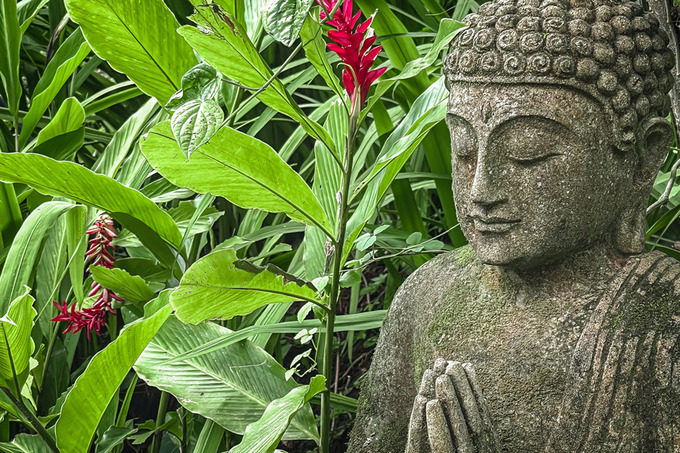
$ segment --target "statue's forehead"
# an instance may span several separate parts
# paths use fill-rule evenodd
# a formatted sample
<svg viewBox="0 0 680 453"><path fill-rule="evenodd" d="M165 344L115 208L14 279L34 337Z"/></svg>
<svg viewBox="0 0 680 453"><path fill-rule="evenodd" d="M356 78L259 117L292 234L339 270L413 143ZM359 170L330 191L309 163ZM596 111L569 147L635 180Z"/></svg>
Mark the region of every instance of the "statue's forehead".
<svg viewBox="0 0 680 453"><path fill-rule="evenodd" d="M604 113L596 101L585 95L564 87L549 85L531 85L457 84L453 83L451 87L447 110L449 114L459 116L471 123L483 123L492 127L516 116L536 116L546 118L576 129L598 122L596 116L601 118Z"/></svg>

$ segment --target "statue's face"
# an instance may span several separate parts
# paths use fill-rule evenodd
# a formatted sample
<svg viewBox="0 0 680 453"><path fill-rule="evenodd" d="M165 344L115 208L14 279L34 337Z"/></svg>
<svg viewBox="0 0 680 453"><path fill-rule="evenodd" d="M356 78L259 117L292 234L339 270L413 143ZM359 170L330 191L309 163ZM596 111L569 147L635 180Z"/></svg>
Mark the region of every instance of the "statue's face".
<svg viewBox="0 0 680 453"><path fill-rule="evenodd" d="M585 95L562 87L543 85L475 85L454 83L451 88L447 118L452 140L453 189L458 218L463 232L484 263L516 268L530 268L557 261L572 253L589 247L609 237L627 201L627 194L632 183L633 153L614 152L611 126L599 103Z"/></svg>

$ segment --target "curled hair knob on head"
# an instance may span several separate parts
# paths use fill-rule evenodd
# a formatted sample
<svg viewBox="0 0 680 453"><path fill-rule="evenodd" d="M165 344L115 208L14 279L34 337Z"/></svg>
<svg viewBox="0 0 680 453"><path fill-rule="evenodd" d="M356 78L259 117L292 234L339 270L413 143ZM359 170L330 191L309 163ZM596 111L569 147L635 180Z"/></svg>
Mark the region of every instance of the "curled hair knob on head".
<svg viewBox="0 0 680 453"><path fill-rule="evenodd" d="M667 96L672 86L670 71L674 65L672 53L667 47L669 40L651 13L645 13L638 4L625 0L494 0L480 6L477 12L467 16L465 21L470 26L454 39L444 65L447 88L454 81L489 83L536 83L564 85L583 91L597 99L612 116L618 149L630 150L635 148L635 133L639 124L651 116L667 116L671 108Z"/></svg>

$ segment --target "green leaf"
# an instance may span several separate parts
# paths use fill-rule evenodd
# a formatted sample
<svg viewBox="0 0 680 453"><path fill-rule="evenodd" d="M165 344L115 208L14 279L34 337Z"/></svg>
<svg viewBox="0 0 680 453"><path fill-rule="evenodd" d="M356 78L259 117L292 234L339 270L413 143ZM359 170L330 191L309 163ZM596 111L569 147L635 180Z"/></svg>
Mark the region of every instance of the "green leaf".
<svg viewBox="0 0 680 453"><path fill-rule="evenodd" d="M11 443L0 443L0 451L7 453L54 453L39 435L29 435L24 433L20 433L15 437Z"/></svg>
<svg viewBox="0 0 680 453"><path fill-rule="evenodd" d="M142 151L149 162L155 169L175 185L188 188L196 192L223 196L233 203L245 208L255 208L271 212L285 212L290 218L304 223L317 225L332 237L329 221L317 199L301 177L285 163L271 147L255 138L227 127L221 128L211 140L194 153L190 161L186 162L171 132L169 122L164 122L154 127L142 143Z"/></svg>
<svg viewBox="0 0 680 453"><path fill-rule="evenodd" d="M31 279L34 274L36 262L46 236L51 230L60 216L75 207L75 205L63 202L51 201L42 204L32 212L24 222L13 242L8 254L5 264L0 275L0 314L6 313L10 303L24 291L24 287L32 285ZM0 154L0 158L7 156L7 154Z"/></svg>
<svg viewBox="0 0 680 453"><path fill-rule="evenodd" d="M30 154L0 154L0 181L25 183L46 195L63 196L107 212L114 216L118 213L127 214L148 226L167 242L177 248L181 241L181 233L169 215L150 200L136 190L126 187L107 176L96 174L84 167L74 163L57 161L40 155Z"/></svg>
<svg viewBox="0 0 680 453"><path fill-rule="evenodd" d="M217 100L219 96L221 84L221 79L217 72L213 67L206 63L199 63L184 74L181 81L181 89L173 95L166 105L166 109L173 111L184 103L193 100Z"/></svg>
<svg viewBox="0 0 680 453"><path fill-rule="evenodd" d="M182 26L178 32L203 59L225 76L257 91L257 98L269 107L298 121L307 133L325 144L335 153L335 149L326 131L317 123L306 116L280 81L276 78L272 79L273 73L262 58L242 27L238 22L227 23L209 8L197 8L197 14L191 17L202 29L189 26Z"/></svg>
<svg viewBox="0 0 680 453"><path fill-rule="evenodd" d="M295 42L302 27L306 16L314 0L268 0L264 14L263 24L266 31L276 40L289 47Z"/></svg>
<svg viewBox="0 0 680 453"><path fill-rule="evenodd" d="M90 266L89 270L92 275L94 280L100 284L105 288L115 292L116 294L130 302L135 303L146 302L154 298L154 292L150 289L145 281L141 277L131 275L124 270L115 268L109 269L102 266Z"/></svg>
<svg viewBox="0 0 680 453"><path fill-rule="evenodd" d="M270 401L284 396L295 387L294 383L285 380L285 369L272 357L263 350L246 341L241 342L195 359L171 364L167 361L201 344L228 334L229 330L213 323L207 323L197 326L183 324L172 316L150 343L135 365L135 370L148 384L170 393L187 409L214 421L227 430L240 434L244 433L247 425L259 420ZM307 407L299 411L283 439L319 439L311 410Z"/></svg>
<svg viewBox="0 0 680 453"><path fill-rule="evenodd" d="M75 97L69 97L64 101L55 115L49 123L39 132L36 143L36 147L52 138L70 132L80 129L85 119L85 112L82 106Z"/></svg>
<svg viewBox="0 0 680 453"><path fill-rule="evenodd" d="M214 135L224 119L224 114L217 101L213 99L204 100L196 99L182 104L174 113L171 120L171 128L174 136L182 152L188 160L193 152L199 147L204 144Z"/></svg>
<svg viewBox="0 0 680 453"><path fill-rule="evenodd" d="M35 128L52 101L63 86L76 69L89 53L90 49L83 37L81 30L77 29L58 49L46 68L34 90L30 108L23 120L21 133L19 137L19 149L23 148Z"/></svg>
<svg viewBox="0 0 680 453"><path fill-rule="evenodd" d="M20 33L23 35L37 14L50 0L22 0L17 3L17 14L20 25Z"/></svg>
<svg viewBox="0 0 680 453"><path fill-rule="evenodd" d="M269 404L260 420L249 425L240 444L231 450L230 453L272 453L280 441L295 414L301 409L317 394L325 390L325 378L319 375L312 378L309 385L300 386L290 391L286 396L273 401Z"/></svg>
<svg viewBox="0 0 680 453"><path fill-rule="evenodd" d="M81 25L86 39L96 54L110 64L112 68L125 74L145 93L158 99L164 105L179 88L182 75L196 63L195 57L189 46L174 32L180 25L162 0L66 0L65 4L72 19Z"/></svg>
<svg viewBox="0 0 680 453"><path fill-rule="evenodd" d="M87 237L85 233L87 228L87 207L80 205L76 206L66 214L66 243L68 256L72 257L69 261L69 274L74 297L79 304L83 302L84 298L83 285L83 279L85 264L85 260L80 257L84 257L87 249Z"/></svg>
<svg viewBox="0 0 680 453"><path fill-rule="evenodd" d="M33 307L34 300L30 293L30 288L24 286L24 293L11 302L7 314L0 318L0 386L8 388L17 398L28 374L29 360L34 346L31 337L31 332L33 325L33 321L37 313Z"/></svg>
<svg viewBox="0 0 680 453"><path fill-rule="evenodd" d="M71 209L50 225L37 262L35 277L35 281L32 285L35 292L35 307L39 314L37 322L45 338L49 338L52 332L53 324L51 319L54 315L53 302L59 295L59 289L61 285L61 281L64 276L66 264L66 223L65 218L76 209ZM82 254L77 261L82 261Z"/></svg>
<svg viewBox="0 0 680 453"><path fill-rule="evenodd" d="M139 429L133 428L110 426L104 433L101 439L97 444L96 453L110 453L118 446L122 444L130 436L136 433Z"/></svg>
<svg viewBox="0 0 680 453"><path fill-rule="evenodd" d="M440 23L438 31L433 44L427 54L422 57L415 60L408 61L400 73L396 76L385 80L401 80L410 78L416 76L423 70L432 66L442 49L447 46L450 42L467 24L450 19L443 19Z"/></svg>
<svg viewBox="0 0 680 453"><path fill-rule="evenodd" d="M176 316L184 322L196 324L208 319L218 318L229 319L238 315L245 315L262 306L273 303L280 303L301 300L322 304L316 292L307 286L302 286L295 282L289 282L282 276L266 270L255 274L236 267L237 256L233 250L227 249L209 254L192 265L183 276L179 286L171 295L171 302L176 311Z"/></svg>
<svg viewBox="0 0 680 453"><path fill-rule="evenodd" d="M91 442L100 420L113 397L117 396L117 391L130 369L147 345L171 314L170 305L165 305L154 313L127 325L120 333L117 339L93 357L85 371L76 381L68 395L61 410L61 415L56 425L56 440L61 453L85 453L89 451ZM167 291L159 295L157 302L167 302Z"/></svg>
<svg viewBox="0 0 680 453"><path fill-rule="evenodd" d="M17 116L22 92L21 81L19 75L21 36L17 12L17 4L16 0L0 0L0 77L7 97L6 101L13 116Z"/></svg>
<svg viewBox="0 0 680 453"><path fill-rule="evenodd" d="M220 444L226 431L221 426L209 419L207 419L198 437L194 451L196 452L209 453L218 453Z"/></svg>
<svg viewBox="0 0 680 453"><path fill-rule="evenodd" d="M308 59L317 70L328 86L338 95L340 99L344 99L344 91L327 58L326 43L323 38L323 30L317 19L319 14L314 14L307 17L300 31L300 35L302 40L303 48Z"/></svg>

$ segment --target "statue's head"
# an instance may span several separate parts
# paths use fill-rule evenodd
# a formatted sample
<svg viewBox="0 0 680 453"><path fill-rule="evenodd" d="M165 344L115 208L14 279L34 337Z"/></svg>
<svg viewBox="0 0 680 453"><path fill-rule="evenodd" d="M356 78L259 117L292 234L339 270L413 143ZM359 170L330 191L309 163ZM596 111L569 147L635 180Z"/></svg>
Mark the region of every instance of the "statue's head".
<svg viewBox="0 0 680 453"><path fill-rule="evenodd" d="M644 247L645 209L653 181L664 158L672 132L666 118L671 108L667 94L673 85L670 70L674 63L667 36L659 29L657 20L633 2L604 0L497 0L483 5L465 20L470 25L455 38L443 68L450 93L447 118L452 138L453 186L458 218L464 233L484 263L527 269L547 263L602 242L623 253L639 253Z"/></svg>

